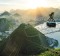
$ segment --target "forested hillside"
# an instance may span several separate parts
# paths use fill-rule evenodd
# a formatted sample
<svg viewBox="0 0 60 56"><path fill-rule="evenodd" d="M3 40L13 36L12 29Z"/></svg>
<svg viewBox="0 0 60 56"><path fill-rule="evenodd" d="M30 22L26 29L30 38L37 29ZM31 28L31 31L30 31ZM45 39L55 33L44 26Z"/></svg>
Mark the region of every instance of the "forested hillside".
<svg viewBox="0 0 60 56"><path fill-rule="evenodd" d="M50 49L51 47L53 49L55 45L56 47L55 43L57 42L57 40L50 38L47 37L36 29L30 25L28 24L24 24L24 23L20 25L17 29L13 31L9 37L4 40L6 41L2 41L2 43L0 47L0 49L1 47L0 52L1 50L0 55L6 56L10 56L8 55L13 56L27 55L37 55L41 53ZM49 45L53 44L53 47ZM52 41L51 42L51 40L52 40ZM58 43L57 44L58 46ZM2 48L2 46L3 46L3 47ZM4 54L3 55L3 53L4 53Z"/></svg>

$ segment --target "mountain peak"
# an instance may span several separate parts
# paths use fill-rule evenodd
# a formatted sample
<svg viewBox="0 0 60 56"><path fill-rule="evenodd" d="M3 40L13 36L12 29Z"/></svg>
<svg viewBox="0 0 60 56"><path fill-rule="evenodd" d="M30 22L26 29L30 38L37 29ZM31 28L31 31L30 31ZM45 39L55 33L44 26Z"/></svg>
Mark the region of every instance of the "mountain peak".
<svg viewBox="0 0 60 56"><path fill-rule="evenodd" d="M3 14L2 12L0 16L9 15L11 14L7 11L4 11Z"/></svg>

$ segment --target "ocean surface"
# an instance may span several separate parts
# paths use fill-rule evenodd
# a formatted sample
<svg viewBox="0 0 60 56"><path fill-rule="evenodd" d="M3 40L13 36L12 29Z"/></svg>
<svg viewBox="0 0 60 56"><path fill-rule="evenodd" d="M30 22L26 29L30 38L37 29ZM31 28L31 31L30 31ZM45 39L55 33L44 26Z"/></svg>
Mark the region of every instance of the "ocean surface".
<svg viewBox="0 0 60 56"><path fill-rule="evenodd" d="M56 22L56 27L51 27L51 28L46 25L46 22L42 24L36 26L35 28L38 30L46 36L50 38L52 38L58 40L59 44L57 48L60 48L60 22Z"/></svg>

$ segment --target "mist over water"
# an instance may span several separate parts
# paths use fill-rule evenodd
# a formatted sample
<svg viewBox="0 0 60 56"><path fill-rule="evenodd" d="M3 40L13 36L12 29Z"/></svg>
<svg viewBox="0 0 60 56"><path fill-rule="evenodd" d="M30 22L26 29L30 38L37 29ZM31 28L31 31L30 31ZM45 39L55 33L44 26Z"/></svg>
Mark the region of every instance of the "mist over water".
<svg viewBox="0 0 60 56"><path fill-rule="evenodd" d="M45 36L56 39L57 41L58 39L59 44L57 48L60 48L60 22L56 22L56 27L52 28L50 28L46 26L46 22L44 23L39 25L35 27L35 28L44 34Z"/></svg>

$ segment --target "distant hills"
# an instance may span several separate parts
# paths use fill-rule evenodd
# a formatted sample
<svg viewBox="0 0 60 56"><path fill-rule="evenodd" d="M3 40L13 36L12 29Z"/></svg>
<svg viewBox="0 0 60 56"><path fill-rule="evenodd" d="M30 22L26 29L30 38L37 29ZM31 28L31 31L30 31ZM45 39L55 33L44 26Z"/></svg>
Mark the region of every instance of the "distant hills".
<svg viewBox="0 0 60 56"><path fill-rule="evenodd" d="M17 21L21 21L23 23L30 23L32 25L37 25L47 21L49 19L49 15L51 12L55 12L54 17L54 18L57 22L60 21L60 9L56 8L37 8L35 9L23 10L18 10L20 9L14 10L10 10L10 12L6 11L5 10L2 14L1 12L0 18L2 16L7 16L5 15L12 17L10 18L14 17L12 18L19 20ZM17 18L18 18L19 19L17 19Z"/></svg>
<svg viewBox="0 0 60 56"><path fill-rule="evenodd" d="M10 13L8 11L4 11L3 14L2 12L0 16L8 15L9 17Z"/></svg>

